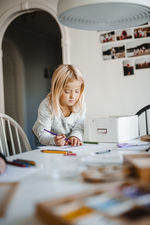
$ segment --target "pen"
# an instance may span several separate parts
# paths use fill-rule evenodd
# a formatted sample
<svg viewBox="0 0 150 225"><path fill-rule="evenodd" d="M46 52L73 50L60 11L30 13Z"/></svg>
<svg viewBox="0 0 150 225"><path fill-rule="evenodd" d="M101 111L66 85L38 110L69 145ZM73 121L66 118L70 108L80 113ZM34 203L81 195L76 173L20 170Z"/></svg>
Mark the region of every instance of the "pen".
<svg viewBox="0 0 150 225"><path fill-rule="evenodd" d="M61 154L72 153L72 151L56 150L41 150L41 152L46 153L52 153Z"/></svg>
<svg viewBox="0 0 150 225"><path fill-rule="evenodd" d="M110 149L108 150L96 152L94 153L97 154L102 154L107 153L112 151Z"/></svg>
<svg viewBox="0 0 150 225"><path fill-rule="evenodd" d="M43 129L43 130L56 136L57 136L57 134L53 132L46 129ZM65 138L66 141L68 141L68 138Z"/></svg>
<svg viewBox="0 0 150 225"><path fill-rule="evenodd" d="M26 167L26 165L14 162L10 161L7 161L7 165L8 164L15 166L22 167Z"/></svg>

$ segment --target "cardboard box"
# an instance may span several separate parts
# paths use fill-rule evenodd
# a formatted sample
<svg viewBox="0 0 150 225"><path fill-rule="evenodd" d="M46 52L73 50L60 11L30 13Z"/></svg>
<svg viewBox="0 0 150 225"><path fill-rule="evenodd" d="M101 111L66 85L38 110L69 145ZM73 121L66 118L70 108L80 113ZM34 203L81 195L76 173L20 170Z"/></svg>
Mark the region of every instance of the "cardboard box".
<svg viewBox="0 0 150 225"><path fill-rule="evenodd" d="M150 180L150 153L146 152L141 153L143 154L140 153L136 154L130 154L124 155L124 162L129 165L131 165L131 170L130 172L129 170L129 175L131 171L131 174L137 178L141 181L144 182L148 182L149 184Z"/></svg>
<svg viewBox="0 0 150 225"><path fill-rule="evenodd" d="M139 154L134 154L124 155L124 158L125 162L130 163L133 167L135 171L137 177L142 181L146 182L150 182L150 153L146 152L145 153Z"/></svg>
<svg viewBox="0 0 150 225"><path fill-rule="evenodd" d="M124 196L123 188L131 188L138 191L138 193L144 193L143 190L145 191L145 197L148 192L149 195L149 186L145 185L139 186L136 181L136 184L125 181L126 182L113 182L105 183L105 185L101 186L94 190L88 190L68 196L51 200L47 200L36 204L36 210L35 214L42 224L53 225L66 225L89 224L107 224L130 225L149 225L150 217L148 205L144 205L141 208L140 202L138 196L132 196L128 199L126 193ZM132 197L132 205L131 203L131 199ZM125 206L122 209L122 205Z"/></svg>
<svg viewBox="0 0 150 225"><path fill-rule="evenodd" d="M139 137L138 132L138 116L136 115L132 115L134 116L115 116L103 118L92 118L87 120L85 126L85 140L87 141L106 142L123 142L131 140Z"/></svg>

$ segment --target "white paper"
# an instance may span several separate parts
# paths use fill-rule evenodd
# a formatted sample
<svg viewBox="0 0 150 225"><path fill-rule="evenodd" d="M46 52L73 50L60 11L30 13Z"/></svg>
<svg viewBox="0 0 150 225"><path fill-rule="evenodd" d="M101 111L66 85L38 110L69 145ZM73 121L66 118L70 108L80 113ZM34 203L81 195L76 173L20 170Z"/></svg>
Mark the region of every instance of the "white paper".
<svg viewBox="0 0 150 225"><path fill-rule="evenodd" d="M146 142L142 141L139 139L136 139L129 141L125 144L127 144L130 146L126 146L118 147L119 152L120 151L126 151L124 152L129 151L135 152L138 151L147 151L145 150L149 151L150 149L150 142ZM121 144L123 143L118 143Z"/></svg>
<svg viewBox="0 0 150 225"><path fill-rule="evenodd" d="M113 152L108 153L110 152L107 153L97 154L92 153L94 154L83 156L79 159L86 164L86 165L89 165L93 166L109 164L122 164L123 162L123 156L120 154L116 152L115 153Z"/></svg>
<svg viewBox="0 0 150 225"><path fill-rule="evenodd" d="M0 176L0 182L12 182L17 181L24 177L33 173L37 172L40 168L33 166L35 167L19 167L15 166L7 165L6 171L2 174Z"/></svg>

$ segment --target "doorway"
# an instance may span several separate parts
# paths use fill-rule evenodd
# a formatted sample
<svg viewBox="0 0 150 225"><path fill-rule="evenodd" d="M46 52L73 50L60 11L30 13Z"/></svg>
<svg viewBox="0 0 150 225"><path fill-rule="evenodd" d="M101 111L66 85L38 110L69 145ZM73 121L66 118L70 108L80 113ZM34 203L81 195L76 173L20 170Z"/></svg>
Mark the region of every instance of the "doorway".
<svg viewBox="0 0 150 225"><path fill-rule="evenodd" d="M38 10L31 13L27 13L17 17L8 27L6 31L4 36L2 45L3 53L3 69L5 109L5 113L9 115L19 122L20 125L22 126L26 133L30 142L32 148L35 149L34 138L32 132L32 128L35 121L37 117L37 110L40 103L46 96L50 89L51 77L52 73L58 65L62 63L61 33L58 25L55 19L48 12Z"/></svg>

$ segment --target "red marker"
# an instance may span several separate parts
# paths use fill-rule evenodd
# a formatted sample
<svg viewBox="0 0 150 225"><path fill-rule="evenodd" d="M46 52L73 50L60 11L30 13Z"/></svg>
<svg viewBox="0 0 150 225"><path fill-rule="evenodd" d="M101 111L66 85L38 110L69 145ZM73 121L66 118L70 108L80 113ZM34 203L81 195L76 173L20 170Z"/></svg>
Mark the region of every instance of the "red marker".
<svg viewBox="0 0 150 225"><path fill-rule="evenodd" d="M10 161L7 161L7 165L8 164L15 166L22 167L27 167L23 164Z"/></svg>

